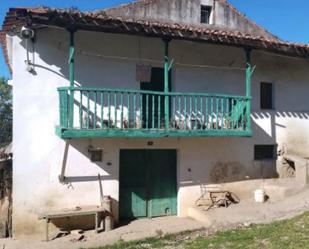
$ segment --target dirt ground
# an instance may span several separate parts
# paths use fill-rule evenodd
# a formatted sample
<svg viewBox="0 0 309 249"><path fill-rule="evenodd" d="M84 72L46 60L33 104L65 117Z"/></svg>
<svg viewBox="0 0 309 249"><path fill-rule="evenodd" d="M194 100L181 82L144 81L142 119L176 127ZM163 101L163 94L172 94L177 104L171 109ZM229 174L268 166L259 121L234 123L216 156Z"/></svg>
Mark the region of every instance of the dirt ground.
<svg viewBox="0 0 309 249"><path fill-rule="evenodd" d="M48 242L41 241L37 239L16 240L12 239L0 239L0 248L11 249L53 249L51 248L64 249L69 248L71 249L96 247L117 242L118 240L129 241L141 239L149 237L160 236L164 234L173 233L189 230L203 229L211 231L215 231L223 228L236 227L238 224L246 226L253 223L267 223L281 219L290 218L309 210L309 187L297 194L287 198L285 200L276 202L269 202L262 204L256 204L251 201L247 201L229 208L222 208L209 211L202 211L207 218L208 222L204 223L187 218L167 217L152 219L146 219L134 221L127 225L116 229L111 232L96 234L92 231L86 232L84 241L78 242L73 242L77 235L70 235Z"/></svg>

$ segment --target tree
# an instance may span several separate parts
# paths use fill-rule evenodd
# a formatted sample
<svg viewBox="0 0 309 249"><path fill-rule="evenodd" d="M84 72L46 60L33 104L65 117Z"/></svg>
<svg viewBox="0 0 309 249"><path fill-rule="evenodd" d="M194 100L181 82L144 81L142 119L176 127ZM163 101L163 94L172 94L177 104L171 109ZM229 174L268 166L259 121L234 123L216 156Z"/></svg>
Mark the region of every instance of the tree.
<svg viewBox="0 0 309 249"><path fill-rule="evenodd" d="M7 79L1 76L0 81L0 148L5 146L12 142L12 88L11 86L7 84Z"/></svg>

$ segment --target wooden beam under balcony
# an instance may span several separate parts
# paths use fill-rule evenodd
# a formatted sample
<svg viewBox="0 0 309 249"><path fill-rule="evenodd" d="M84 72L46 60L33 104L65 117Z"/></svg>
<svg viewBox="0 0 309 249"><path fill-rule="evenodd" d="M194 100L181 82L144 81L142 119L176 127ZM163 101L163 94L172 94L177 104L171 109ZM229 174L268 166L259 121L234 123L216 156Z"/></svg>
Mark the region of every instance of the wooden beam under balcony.
<svg viewBox="0 0 309 249"><path fill-rule="evenodd" d="M93 138L153 138L182 137L252 137L252 131L220 130L210 130L196 131L174 130L168 130L170 131L162 130L138 130L134 129L120 130L106 129L108 130L85 130L67 129L61 130L61 127L56 127L56 134L63 139L70 139Z"/></svg>

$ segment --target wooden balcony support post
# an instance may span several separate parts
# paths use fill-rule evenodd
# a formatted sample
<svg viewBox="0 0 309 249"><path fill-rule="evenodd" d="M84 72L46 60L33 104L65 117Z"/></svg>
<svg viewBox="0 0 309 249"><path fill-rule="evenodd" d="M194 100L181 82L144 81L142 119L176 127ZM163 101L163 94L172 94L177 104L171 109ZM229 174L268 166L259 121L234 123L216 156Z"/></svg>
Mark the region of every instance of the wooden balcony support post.
<svg viewBox="0 0 309 249"><path fill-rule="evenodd" d="M164 112L165 114L165 130L168 130L169 128L169 95L168 97L169 89L169 69L170 65L169 58L169 45L170 39L163 39L164 43L164 84L165 102L164 106L165 108Z"/></svg>
<svg viewBox="0 0 309 249"><path fill-rule="evenodd" d="M70 38L69 57L69 73L70 87L72 88L74 87L75 75L75 43L74 38L76 30L69 30ZM73 128L74 118L74 90L71 89L70 91L69 106L69 127L72 128Z"/></svg>
<svg viewBox="0 0 309 249"><path fill-rule="evenodd" d="M246 128L247 130L251 130L251 78L253 73L254 69L252 69L251 60L251 49L245 49L246 57L246 80L245 93L247 98L250 98L250 99L247 99L246 104L246 120L247 120L246 124Z"/></svg>

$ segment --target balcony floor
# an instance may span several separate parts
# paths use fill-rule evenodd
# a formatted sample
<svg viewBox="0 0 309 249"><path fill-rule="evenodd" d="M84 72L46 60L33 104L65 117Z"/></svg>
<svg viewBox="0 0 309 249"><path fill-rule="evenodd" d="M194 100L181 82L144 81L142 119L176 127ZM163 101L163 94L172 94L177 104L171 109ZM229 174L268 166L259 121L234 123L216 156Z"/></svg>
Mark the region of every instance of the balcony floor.
<svg viewBox="0 0 309 249"><path fill-rule="evenodd" d="M175 137L237 137L252 137L252 131L234 130L217 130L219 129L213 130L169 130L167 131L163 129L158 130L156 129L143 129L139 130L135 129L118 129L89 129L91 130L83 129L62 129L59 127L56 128L56 134L63 139L93 138L152 138Z"/></svg>

